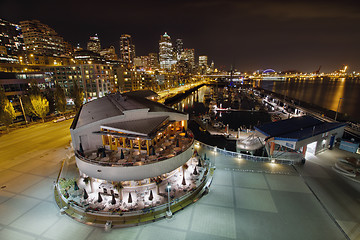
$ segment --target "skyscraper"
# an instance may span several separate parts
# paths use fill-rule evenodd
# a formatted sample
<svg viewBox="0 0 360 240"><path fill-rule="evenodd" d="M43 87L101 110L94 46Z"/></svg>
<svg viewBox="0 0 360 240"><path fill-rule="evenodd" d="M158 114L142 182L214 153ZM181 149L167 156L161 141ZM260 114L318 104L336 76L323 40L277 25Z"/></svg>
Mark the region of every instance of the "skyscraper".
<svg viewBox="0 0 360 240"><path fill-rule="evenodd" d="M129 64L132 64L135 56L135 45L132 44L132 40L131 35L126 34L122 34L120 38L120 59Z"/></svg>
<svg viewBox="0 0 360 240"><path fill-rule="evenodd" d="M199 57L199 66L203 66L207 67L208 57L204 55L200 56Z"/></svg>
<svg viewBox="0 0 360 240"><path fill-rule="evenodd" d="M99 38L97 34L94 35L96 36L91 36L90 39L87 44L87 50L92 51L98 53L100 53L101 49L100 39Z"/></svg>
<svg viewBox="0 0 360 240"><path fill-rule="evenodd" d="M187 62L188 62L191 67L191 68L195 68L195 50L193 49L185 49L183 53L182 54L182 55L181 59L186 61Z"/></svg>
<svg viewBox="0 0 360 240"><path fill-rule="evenodd" d="M69 43L65 42L63 38L57 34L55 30L37 20L26 20L20 22L21 27L23 34L25 46L27 51L32 51L36 54L49 55L55 55L68 54L71 49Z"/></svg>
<svg viewBox="0 0 360 240"><path fill-rule="evenodd" d="M176 39L176 46L175 50L176 52L177 60L178 62L181 58L181 54L184 50L183 45L183 40L181 39Z"/></svg>
<svg viewBox="0 0 360 240"><path fill-rule="evenodd" d="M159 56L160 68L165 69L171 69L172 65L176 64L176 60L174 60L174 56L172 44L170 36L165 32L165 34L161 36L161 38L159 42Z"/></svg>
<svg viewBox="0 0 360 240"><path fill-rule="evenodd" d="M204 55L200 56L199 57L199 70L201 74L205 74L207 70L208 67L207 63L208 61L208 57Z"/></svg>
<svg viewBox="0 0 360 240"><path fill-rule="evenodd" d="M159 67L159 61L158 54L156 53L149 53L149 67L153 69L158 69Z"/></svg>
<svg viewBox="0 0 360 240"><path fill-rule="evenodd" d="M2 50L1 53L2 55L15 56L19 53L26 49L25 48L23 37L20 26L2 19L0 19L0 46Z"/></svg>

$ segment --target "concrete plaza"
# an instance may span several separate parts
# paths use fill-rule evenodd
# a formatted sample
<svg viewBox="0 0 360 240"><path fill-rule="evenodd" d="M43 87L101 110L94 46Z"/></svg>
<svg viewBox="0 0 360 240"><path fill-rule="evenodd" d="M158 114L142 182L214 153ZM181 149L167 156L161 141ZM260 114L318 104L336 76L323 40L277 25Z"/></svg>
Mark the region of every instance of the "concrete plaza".
<svg viewBox="0 0 360 240"><path fill-rule="evenodd" d="M255 163L210 152L206 152L207 157L215 160L217 169L208 195L174 215L172 219L164 219L150 224L105 232L103 228L97 228L79 223L68 217L60 214L53 197L53 183L57 176L62 160L68 152L67 146L70 140L69 128L71 120L58 123L45 123L14 131L0 137L0 239L41 239L45 240L56 239L172 239L347 239L346 233L350 239L360 239L360 212L359 194L342 179L330 170L331 163L326 161L344 153L339 150L327 151L309 159L305 165L296 167L262 163Z"/></svg>

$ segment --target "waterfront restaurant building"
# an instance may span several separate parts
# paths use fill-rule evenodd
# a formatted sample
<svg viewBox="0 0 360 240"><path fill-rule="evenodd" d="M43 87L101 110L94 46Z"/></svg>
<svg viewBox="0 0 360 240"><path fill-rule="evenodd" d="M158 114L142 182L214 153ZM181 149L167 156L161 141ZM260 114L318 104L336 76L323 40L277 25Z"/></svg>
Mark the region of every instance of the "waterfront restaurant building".
<svg viewBox="0 0 360 240"><path fill-rule="evenodd" d="M116 93L108 95L83 105L73 122L70 129L75 155L76 162L81 175L85 175L99 181L115 182L120 181L127 185L147 185L157 177L166 178L182 166L192 157L194 140L192 133L187 128L188 115L158 103L139 96Z"/></svg>

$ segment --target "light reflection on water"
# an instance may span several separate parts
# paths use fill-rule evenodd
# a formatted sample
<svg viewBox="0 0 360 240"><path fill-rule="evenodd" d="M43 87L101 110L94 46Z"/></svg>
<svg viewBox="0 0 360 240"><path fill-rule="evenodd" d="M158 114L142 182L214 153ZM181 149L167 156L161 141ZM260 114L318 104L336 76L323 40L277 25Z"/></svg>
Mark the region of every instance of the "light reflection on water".
<svg viewBox="0 0 360 240"><path fill-rule="evenodd" d="M283 81L264 81L260 82L260 86L265 89L303 101L317 105L321 107L335 111L337 110L340 98L343 98L340 103L339 108L339 112L348 114L358 121L360 121L360 112L358 109L358 104L360 101L360 79L331 78L325 78L321 79L319 78L314 80L306 79L294 79Z"/></svg>

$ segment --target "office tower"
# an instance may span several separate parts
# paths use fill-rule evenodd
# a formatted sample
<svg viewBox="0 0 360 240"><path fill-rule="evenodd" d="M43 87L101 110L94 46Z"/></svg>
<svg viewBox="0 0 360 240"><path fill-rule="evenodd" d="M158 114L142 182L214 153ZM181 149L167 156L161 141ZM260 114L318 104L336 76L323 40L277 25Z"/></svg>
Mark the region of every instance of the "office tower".
<svg viewBox="0 0 360 240"><path fill-rule="evenodd" d="M205 74L207 72L208 64L207 66L208 57L204 55L200 56L199 57L199 71L201 74Z"/></svg>
<svg viewBox="0 0 360 240"><path fill-rule="evenodd" d="M181 39L176 39L176 46L175 50L176 52L177 60L178 62L181 58L181 54L184 50L183 45L183 40Z"/></svg>
<svg viewBox="0 0 360 240"><path fill-rule="evenodd" d="M69 54L72 48L70 44L64 41L62 37L57 34L55 30L37 20L27 20L25 21L21 21L20 23L23 34L26 50L34 52L36 54L50 55L54 55Z"/></svg>
<svg viewBox="0 0 360 240"><path fill-rule="evenodd" d="M207 67L207 65L208 57L204 55L200 56L199 57L199 66L203 66Z"/></svg>
<svg viewBox="0 0 360 240"><path fill-rule="evenodd" d="M110 46L109 48L103 49L100 51L100 56L107 60L112 60L114 61L118 59L118 56L116 55L115 48L114 46Z"/></svg>
<svg viewBox="0 0 360 240"><path fill-rule="evenodd" d="M194 49L185 49L181 56L181 59L184 60L190 64L191 68L195 68L195 53Z"/></svg>
<svg viewBox="0 0 360 240"><path fill-rule="evenodd" d="M161 36L161 38L159 42L159 56L160 68L165 69L171 69L172 65L176 64L176 60L174 60L174 57L172 44L170 36L165 32L165 34Z"/></svg>
<svg viewBox="0 0 360 240"><path fill-rule="evenodd" d="M154 69L158 69L159 67L159 61L158 54L156 53L149 53L149 64L148 62L149 68Z"/></svg>
<svg viewBox="0 0 360 240"><path fill-rule="evenodd" d="M149 56L138 56L140 57L135 57L134 60L134 66L145 68L149 68L149 64L150 60Z"/></svg>
<svg viewBox="0 0 360 240"><path fill-rule="evenodd" d="M132 44L132 39L131 35L126 34L122 34L120 38L120 59L125 62L129 64L132 64L135 56L135 45Z"/></svg>
<svg viewBox="0 0 360 240"><path fill-rule="evenodd" d="M2 19L0 19L0 54L4 56L15 56L25 50L25 47L23 37L20 26Z"/></svg>
<svg viewBox="0 0 360 240"><path fill-rule="evenodd" d="M91 36L90 39L87 44L87 50L94 51L92 52L100 53L101 49L100 39L99 38L97 34L94 35L96 36Z"/></svg>

